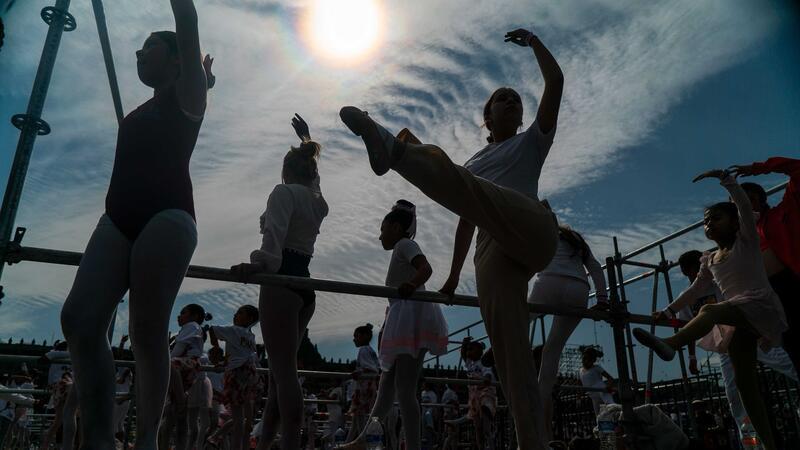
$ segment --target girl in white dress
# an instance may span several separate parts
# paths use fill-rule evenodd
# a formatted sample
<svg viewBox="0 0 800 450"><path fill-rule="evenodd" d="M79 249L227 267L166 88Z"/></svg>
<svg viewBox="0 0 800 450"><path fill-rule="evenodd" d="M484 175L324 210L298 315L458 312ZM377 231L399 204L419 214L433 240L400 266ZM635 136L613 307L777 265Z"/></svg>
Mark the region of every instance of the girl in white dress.
<svg viewBox="0 0 800 450"><path fill-rule="evenodd" d="M407 449L418 450L421 444L421 427L420 408L417 396L417 385L426 353L440 355L446 352L448 333L447 325L439 304L405 300L418 289L425 290L425 282L431 277L432 269L417 243L412 239L416 231L415 205L401 199L390 213L386 215L381 226L380 240L384 249L393 251L385 285L398 288L398 298L390 298L380 343L379 352L381 371L378 394L370 416L383 419L392 407L396 398L399 403Z"/></svg>

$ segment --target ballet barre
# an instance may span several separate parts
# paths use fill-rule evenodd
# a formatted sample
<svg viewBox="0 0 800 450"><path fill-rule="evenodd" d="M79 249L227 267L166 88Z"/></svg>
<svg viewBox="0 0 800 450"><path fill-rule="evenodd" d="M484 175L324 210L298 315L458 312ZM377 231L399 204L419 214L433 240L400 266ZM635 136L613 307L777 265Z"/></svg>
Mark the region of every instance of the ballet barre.
<svg viewBox="0 0 800 450"><path fill-rule="evenodd" d="M260 285L278 286L293 289L301 289L378 298L399 298L398 289L390 287L312 278L308 278L271 274L254 274L244 277L239 277L231 273L229 269L192 265L187 270L187 278ZM612 322L621 319L630 323L650 325L654 323L654 319L650 316L617 311L596 311L584 308L576 308L559 305L543 305L529 304L530 313L560 315ZM20 246L16 241L11 243L7 255L7 263L12 264L24 261L73 266L79 266L82 254L77 252ZM478 307L478 300L476 296L458 294L453 296L431 291L417 291L406 300L419 301L454 306ZM677 322L673 320L659 320L656 325L674 328Z"/></svg>
<svg viewBox="0 0 800 450"><path fill-rule="evenodd" d="M493 386L500 386L498 382L488 383L482 380L435 377L420 377L421 381L435 384ZM308 378L353 379L352 372L315 371L311 370L298 370L298 375ZM41 357L22 355L0 355L0 362L23 363L38 363L43 362ZM576 391L597 392L606 392L605 388L596 388L565 384L556 386L556 389ZM224 366L200 366L199 370L206 372L224 372ZM125 360L113 361L117 367L124 367L135 368L135 361ZM42 394L51 392L45 389L32 390L17 389L14 391L25 391L18 393ZM48 363L71 364L69 359L47 359ZM379 378L379 374L362 374L358 378L371 379ZM269 373L269 368L255 368L258 373ZM0 393L13 393L6 389L0 388Z"/></svg>

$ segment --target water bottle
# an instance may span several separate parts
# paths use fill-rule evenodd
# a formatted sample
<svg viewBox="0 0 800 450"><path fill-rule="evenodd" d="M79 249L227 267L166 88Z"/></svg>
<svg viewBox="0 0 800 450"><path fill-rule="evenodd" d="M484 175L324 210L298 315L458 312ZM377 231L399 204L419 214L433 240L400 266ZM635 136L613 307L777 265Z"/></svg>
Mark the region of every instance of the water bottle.
<svg viewBox="0 0 800 450"><path fill-rule="evenodd" d="M384 450L383 442L384 434L382 425L377 417L372 417L367 427L365 437L367 450Z"/></svg>
<svg viewBox="0 0 800 450"><path fill-rule="evenodd" d="M741 437L742 447L746 450L763 450L763 448L752 424L748 416L744 418L741 429Z"/></svg>
<svg viewBox="0 0 800 450"><path fill-rule="evenodd" d="M334 447L336 447L340 446L344 444L347 436L347 433L340 427L339 427L334 434Z"/></svg>

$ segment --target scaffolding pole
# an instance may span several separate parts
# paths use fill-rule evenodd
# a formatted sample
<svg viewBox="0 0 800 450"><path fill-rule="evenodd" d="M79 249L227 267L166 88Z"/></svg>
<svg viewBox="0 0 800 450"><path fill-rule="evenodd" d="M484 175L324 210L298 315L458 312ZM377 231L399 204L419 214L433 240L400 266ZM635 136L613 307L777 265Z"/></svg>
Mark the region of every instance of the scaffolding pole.
<svg viewBox="0 0 800 450"><path fill-rule="evenodd" d="M122 120L124 116L115 69L106 23L104 10L102 0L92 0L92 4L104 61L108 77L113 102L118 123L121 124Z"/></svg>
<svg viewBox="0 0 800 450"><path fill-rule="evenodd" d="M50 134L50 126L41 117L62 35L64 31L73 31L76 27L75 19L68 11L70 0L57 0L54 7L47 6L41 10L41 17L49 26L29 101L26 113L13 115L11 123L21 131L11 168L0 212L0 260L5 260L11 241L11 236L36 136ZM3 264L0 264L0 278L2 275ZM0 299L3 295L2 285L0 286Z"/></svg>

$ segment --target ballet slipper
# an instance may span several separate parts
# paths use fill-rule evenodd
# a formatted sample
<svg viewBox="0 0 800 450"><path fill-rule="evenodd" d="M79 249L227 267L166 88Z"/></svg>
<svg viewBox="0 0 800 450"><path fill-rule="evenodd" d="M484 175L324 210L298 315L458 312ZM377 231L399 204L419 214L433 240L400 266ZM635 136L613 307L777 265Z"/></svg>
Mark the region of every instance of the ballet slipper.
<svg viewBox="0 0 800 450"><path fill-rule="evenodd" d="M396 154L395 148L399 143L394 136L383 127L369 117L367 113L353 106L345 106L340 111L340 117L347 127L356 135L361 136L366 146L371 167L375 174L380 176L386 173L390 168L399 155Z"/></svg>
<svg viewBox="0 0 800 450"><path fill-rule="evenodd" d="M642 344L653 350L655 354L665 361L671 361L675 356L676 351L666 343L666 341L641 328L634 328L633 333L634 337Z"/></svg>

